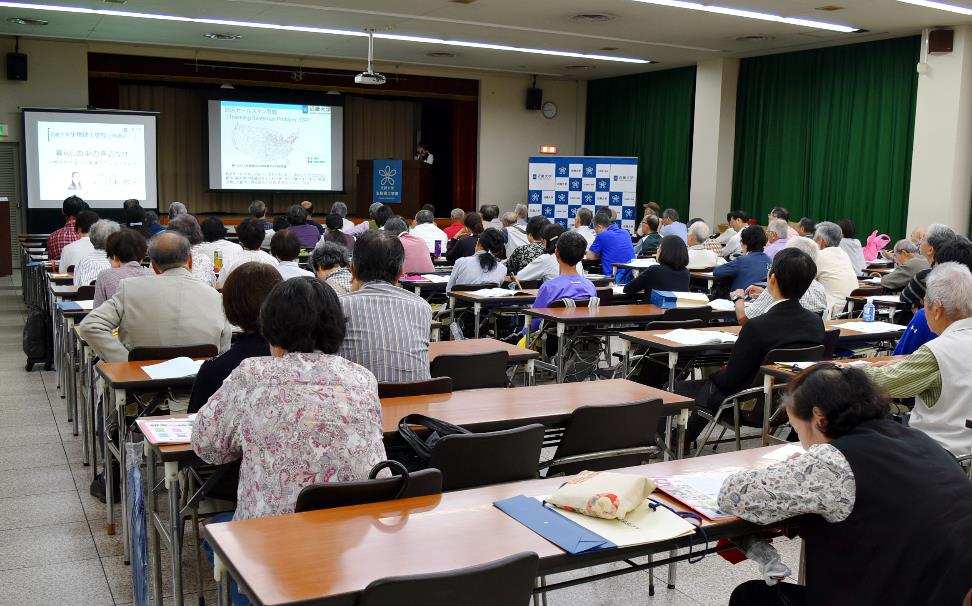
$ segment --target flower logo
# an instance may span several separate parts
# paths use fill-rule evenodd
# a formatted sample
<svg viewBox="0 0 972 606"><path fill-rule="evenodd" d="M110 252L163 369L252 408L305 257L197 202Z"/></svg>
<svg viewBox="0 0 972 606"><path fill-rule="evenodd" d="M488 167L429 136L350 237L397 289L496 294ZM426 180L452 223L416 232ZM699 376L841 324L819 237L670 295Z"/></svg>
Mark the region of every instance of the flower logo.
<svg viewBox="0 0 972 606"><path fill-rule="evenodd" d="M381 178L380 184L383 186L393 186L395 182L394 178L397 174L397 170L393 169L389 166L386 166L379 170L379 175Z"/></svg>

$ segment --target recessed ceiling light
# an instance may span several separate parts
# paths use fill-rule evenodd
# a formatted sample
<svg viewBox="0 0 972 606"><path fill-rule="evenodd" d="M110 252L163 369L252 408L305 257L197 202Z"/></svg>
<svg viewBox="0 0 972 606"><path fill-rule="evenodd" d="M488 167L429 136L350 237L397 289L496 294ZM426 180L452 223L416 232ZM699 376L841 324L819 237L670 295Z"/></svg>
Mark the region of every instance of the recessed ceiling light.
<svg viewBox="0 0 972 606"><path fill-rule="evenodd" d="M11 8L80 14L86 14L176 22L195 23L241 28L263 29L318 34L363 37L367 37L368 33L361 31L304 26L207 18L196 18L172 15L58 5L0 1L0 8ZM378 39L502 51L582 59L638 64L649 64L650 60L628 57L619 57L567 51L541 49L488 43L417 36L413 36L375 32L373 38Z"/></svg>
<svg viewBox="0 0 972 606"><path fill-rule="evenodd" d="M49 24L49 21L40 19L13 17L15 18L8 18L7 22L18 25L39 26L45 26Z"/></svg>
<svg viewBox="0 0 972 606"><path fill-rule="evenodd" d="M774 38L770 36L760 35L748 35L746 36L740 36L735 38L736 41L741 42L759 42L768 41Z"/></svg>
<svg viewBox="0 0 972 606"><path fill-rule="evenodd" d="M434 58L455 58L458 54L451 52L427 52L426 56Z"/></svg>
<svg viewBox="0 0 972 606"><path fill-rule="evenodd" d="M604 13L581 13L570 16L570 19L575 22L590 23L601 23L611 21L615 19L615 16Z"/></svg>
<svg viewBox="0 0 972 606"><path fill-rule="evenodd" d="M858 28L799 18L787 17L766 13L725 7L678 0L634 0L642 3L707 12L732 16L762 20L827 30L845 33L859 32ZM911 0L898 0L902 2Z"/></svg>
<svg viewBox="0 0 972 606"><path fill-rule="evenodd" d="M824 5L826 6L815 7L817 8L814 10L829 12L837 11L846 9L845 7L832 5Z"/></svg>
<svg viewBox="0 0 972 606"><path fill-rule="evenodd" d="M564 67L565 70L576 71L586 71L594 69L594 66L581 64L576 65L569 65Z"/></svg>
<svg viewBox="0 0 972 606"><path fill-rule="evenodd" d="M209 39L221 41L236 40L242 39L244 37L239 34L221 33L207 33L203 35Z"/></svg>
<svg viewBox="0 0 972 606"><path fill-rule="evenodd" d="M929 0L897 0L901 2L941 10L952 12L965 15L972 15L972 8L955 5Z"/></svg>

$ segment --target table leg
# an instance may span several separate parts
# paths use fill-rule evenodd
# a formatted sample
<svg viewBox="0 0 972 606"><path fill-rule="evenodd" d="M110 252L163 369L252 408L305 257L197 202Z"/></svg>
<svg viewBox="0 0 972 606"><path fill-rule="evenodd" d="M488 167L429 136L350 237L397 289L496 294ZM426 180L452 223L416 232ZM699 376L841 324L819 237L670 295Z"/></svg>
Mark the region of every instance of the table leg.
<svg viewBox="0 0 972 606"><path fill-rule="evenodd" d="M557 323L556 327L558 341L557 364L557 384L563 383L564 379L564 375L565 341L566 343L565 334L566 325L562 323Z"/></svg>
<svg viewBox="0 0 972 606"><path fill-rule="evenodd" d="M180 491L177 462L166 462L164 466L165 484L168 494L169 506L169 547L171 566L173 597L173 603L177 606L183 606L183 596L181 566L182 544L181 528Z"/></svg>
<svg viewBox="0 0 972 606"><path fill-rule="evenodd" d="M79 342L78 347L78 385L76 405L76 415L80 415L80 428L82 447L81 455L82 459L82 463L85 467L90 464L89 450L90 436L88 429L89 425L89 418L87 400L88 385L90 378L87 374L86 346Z"/></svg>
<svg viewBox="0 0 972 606"><path fill-rule="evenodd" d="M70 345L68 349L68 353L70 362L68 369L70 377L68 389L68 402L69 418L72 422L72 436L79 436L78 405L77 391L78 389L80 367L79 358L79 351L74 334L73 328L75 321L72 317L67 323L67 337Z"/></svg>
<svg viewBox="0 0 972 606"><path fill-rule="evenodd" d="M214 553L214 577L218 585L217 594L217 602L218 606L231 606L231 600L230 581L227 569L220 560L218 555Z"/></svg>
<svg viewBox="0 0 972 606"><path fill-rule="evenodd" d="M145 505L150 563L150 593L153 597L152 603L158 606L162 606L161 550L158 529L156 525L156 516L158 509L157 495L155 487L157 481L156 474L156 459L154 450L146 440L143 447L146 459L146 492Z"/></svg>
<svg viewBox="0 0 972 606"><path fill-rule="evenodd" d="M104 468L103 477L105 488L106 518L106 533L109 535L114 535L114 513L113 492L112 455L110 447L110 438L108 428L109 413L111 402L114 396L113 390L109 391L107 400L102 408L102 459Z"/></svg>
<svg viewBox="0 0 972 606"><path fill-rule="evenodd" d="M527 385L530 386L536 385L535 374L535 362L532 358L525 363L525 368L527 375Z"/></svg>
<svg viewBox="0 0 972 606"><path fill-rule="evenodd" d="M481 303L475 302L473 306L474 312L474 319L475 323L474 332L474 337L478 339L480 336L480 321L481 307Z"/></svg>
<svg viewBox="0 0 972 606"><path fill-rule="evenodd" d="M127 455L125 446L128 440L126 419L125 414L127 392L123 389L114 390L115 398L115 405L118 421L118 447L120 475L119 487L121 507L121 517L123 546L123 560L127 565L130 561L130 537L127 505L127 470L126 465Z"/></svg>
<svg viewBox="0 0 972 606"><path fill-rule="evenodd" d="M631 345L629 341L622 339L621 342L622 351L623 355L622 360L622 377L620 378L626 379L628 378L630 363L630 353Z"/></svg>
<svg viewBox="0 0 972 606"><path fill-rule="evenodd" d="M772 407L773 381L772 377L768 375L764 375L764 409L762 433L762 445L765 446L769 445L769 424Z"/></svg>

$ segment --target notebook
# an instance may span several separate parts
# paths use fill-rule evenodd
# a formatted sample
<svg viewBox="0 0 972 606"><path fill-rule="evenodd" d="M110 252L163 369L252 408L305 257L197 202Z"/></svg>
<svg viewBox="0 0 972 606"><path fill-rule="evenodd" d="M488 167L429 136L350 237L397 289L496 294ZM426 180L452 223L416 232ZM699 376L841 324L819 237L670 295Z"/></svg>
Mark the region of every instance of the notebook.
<svg viewBox="0 0 972 606"><path fill-rule="evenodd" d="M668 340L684 345L699 345L714 344L733 343L738 339L737 335L721 331L707 331L692 329L676 329L666 333L659 333L659 336Z"/></svg>

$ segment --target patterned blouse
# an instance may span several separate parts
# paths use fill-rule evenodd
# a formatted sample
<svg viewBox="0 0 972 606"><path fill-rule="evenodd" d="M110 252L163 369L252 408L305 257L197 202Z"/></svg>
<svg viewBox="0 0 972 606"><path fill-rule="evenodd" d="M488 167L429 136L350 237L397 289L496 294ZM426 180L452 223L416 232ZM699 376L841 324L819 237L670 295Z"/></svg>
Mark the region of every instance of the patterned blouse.
<svg viewBox="0 0 972 606"><path fill-rule="evenodd" d="M304 486L314 483L363 480L373 466L386 458L382 438L381 411L375 377L364 368L339 357L320 353L291 353L281 357L257 357L245 359L228 377L198 413L193 424L192 445L196 453L207 462L221 464L242 458L235 519L245 519L293 512L298 494Z"/></svg>
<svg viewBox="0 0 972 606"><path fill-rule="evenodd" d="M151 275L155 274L151 269L144 267L137 261L130 261L117 268L111 267L100 272L97 277L95 285L95 293L93 303L93 307L97 307L113 296L117 290L119 283L125 278Z"/></svg>
<svg viewBox="0 0 972 606"><path fill-rule="evenodd" d="M509 274L516 275L531 262L545 253L545 250L542 244L535 242L517 248L512 253L506 263Z"/></svg>
<svg viewBox="0 0 972 606"><path fill-rule="evenodd" d="M336 294L341 295L351 292L352 284L352 274L348 268L342 267L328 275L325 281L334 290Z"/></svg>
<svg viewBox="0 0 972 606"><path fill-rule="evenodd" d="M852 514L856 496L856 482L849 463L837 448L829 444L812 445L803 455L764 468L741 471L727 478L721 487L718 499L719 508L724 512L758 524L768 524L801 514L819 514L831 524L845 520Z"/></svg>

